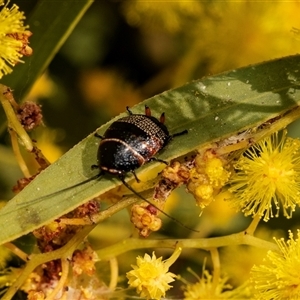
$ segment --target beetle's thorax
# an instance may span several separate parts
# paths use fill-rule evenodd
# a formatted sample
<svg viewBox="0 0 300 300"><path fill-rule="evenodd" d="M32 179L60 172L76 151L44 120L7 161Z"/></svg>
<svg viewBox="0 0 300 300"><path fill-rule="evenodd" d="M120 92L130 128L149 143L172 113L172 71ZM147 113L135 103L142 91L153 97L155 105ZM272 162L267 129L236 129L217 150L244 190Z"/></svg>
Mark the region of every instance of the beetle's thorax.
<svg viewBox="0 0 300 300"><path fill-rule="evenodd" d="M125 117L121 118L115 122L122 122L130 124L132 124L138 128L143 131L143 133L148 135L151 136L155 136L159 138L164 141L168 136L169 138L169 133L167 127L163 124L158 121L155 117L143 115L135 114Z"/></svg>

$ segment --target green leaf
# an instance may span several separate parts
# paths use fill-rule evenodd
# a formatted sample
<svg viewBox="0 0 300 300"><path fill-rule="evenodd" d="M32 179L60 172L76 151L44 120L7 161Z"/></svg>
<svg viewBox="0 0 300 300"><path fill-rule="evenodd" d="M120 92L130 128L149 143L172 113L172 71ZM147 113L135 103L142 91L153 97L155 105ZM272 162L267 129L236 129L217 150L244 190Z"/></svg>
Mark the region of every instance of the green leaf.
<svg viewBox="0 0 300 300"><path fill-rule="evenodd" d="M131 109L133 113L143 113L145 103L152 109L152 115L159 117L161 112L166 112L166 124L172 134L188 128L188 134L177 137L160 153L159 158L167 161L187 154L214 141L229 137L243 130L254 127L268 120L284 113L299 105L300 99L299 80L300 56L292 56L236 70L194 81L176 89L170 90L149 99ZM90 166L96 163L97 150L99 141L92 133L39 175L22 191L9 202L0 212L0 242L3 243L14 239L72 210L95 196L100 195L120 184L119 179L107 176L98 181L93 181L79 187L47 197L45 196L82 181L94 175L99 171L91 171ZM96 130L102 135L111 123L124 114L122 114ZM139 169L137 173L147 171L158 163L149 163Z"/></svg>
<svg viewBox="0 0 300 300"><path fill-rule="evenodd" d="M33 50L33 55L29 57L22 57L25 63L21 63L15 66L13 72L2 79L1 83L9 87L14 90L14 97L18 102L24 98L36 80L45 70L53 58L65 41L88 8L94 2L90 0L73 1L69 0L65 1L55 1L39 0L34 10L24 23L29 25L29 29L33 34L30 40L30 46ZM4 122L5 118L3 113L0 114L0 123Z"/></svg>

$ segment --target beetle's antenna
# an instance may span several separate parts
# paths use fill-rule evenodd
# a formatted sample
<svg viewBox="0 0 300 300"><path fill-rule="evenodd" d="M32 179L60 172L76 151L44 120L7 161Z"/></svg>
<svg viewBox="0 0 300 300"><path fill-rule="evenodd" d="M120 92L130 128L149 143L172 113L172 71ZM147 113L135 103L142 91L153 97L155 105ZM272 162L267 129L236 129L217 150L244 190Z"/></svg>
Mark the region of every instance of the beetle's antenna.
<svg viewBox="0 0 300 300"><path fill-rule="evenodd" d="M183 130L183 131L176 133L172 135L171 136L172 139L175 137L183 135L188 133L188 130Z"/></svg>
<svg viewBox="0 0 300 300"><path fill-rule="evenodd" d="M148 200L142 196L137 192L126 182L125 182L124 178L120 177L119 177L123 184L131 191L137 196L149 204L153 206L164 215L169 218L174 222L187 229L191 231L198 232L200 232L187 226L175 218L171 216L158 207L150 201Z"/></svg>
<svg viewBox="0 0 300 300"><path fill-rule="evenodd" d="M96 180L102 176L103 174L101 171L100 173L89 178L85 180L73 185L60 190L52 193L48 195L47 194L47 198L49 196L53 196L59 193L64 192L65 192L72 189L85 184L91 181ZM41 198L43 198L42 196Z"/></svg>
<svg viewBox="0 0 300 300"><path fill-rule="evenodd" d="M32 202L34 202L49 198L50 197L52 197L61 193L61 192L65 192L72 189L85 184L89 182L97 179L101 177L103 174L101 171L100 173L85 180L73 185L59 190L49 194L39 197L35 199L30 200L30 204ZM28 204L24 202L19 204Z"/></svg>

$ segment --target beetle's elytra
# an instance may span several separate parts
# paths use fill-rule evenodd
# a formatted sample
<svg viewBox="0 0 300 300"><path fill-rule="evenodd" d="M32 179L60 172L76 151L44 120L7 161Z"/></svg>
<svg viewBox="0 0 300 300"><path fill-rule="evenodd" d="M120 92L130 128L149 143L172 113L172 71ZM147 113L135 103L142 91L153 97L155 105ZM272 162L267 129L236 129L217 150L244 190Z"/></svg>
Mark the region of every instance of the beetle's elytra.
<svg viewBox="0 0 300 300"><path fill-rule="evenodd" d="M101 171L117 175L121 178L123 178L127 172L132 172L150 160L156 160L155 155L165 147L172 138L167 128L164 124L164 114L162 114L159 120L152 116L150 108L145 105L145 115L138 114L134 114L127 108L129 116L121 118L111 124L104 134L104 136L95 135L102 139L99 146L97 158L98 158L98 166Z"/></svg>

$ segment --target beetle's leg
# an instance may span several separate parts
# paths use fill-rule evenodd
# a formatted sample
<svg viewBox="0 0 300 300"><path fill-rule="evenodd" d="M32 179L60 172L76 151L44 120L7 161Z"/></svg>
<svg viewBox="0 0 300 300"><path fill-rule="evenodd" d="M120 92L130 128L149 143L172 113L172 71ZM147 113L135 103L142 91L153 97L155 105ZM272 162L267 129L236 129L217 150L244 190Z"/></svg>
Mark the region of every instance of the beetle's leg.
<svg viewBox="0 0 300 300"><path fill-rule="evenodd" d="M125 183L125 178L126 174L124 173L120 173L122 174L118 174L119 179L127 186ZM140 181L136 174L134 170L130 172L134 175L134 176L137 182L139 183Z"/></svg>
<svg viewBox="0 0 300 300"><path fill-rule="evenodd" d="M171 138L173 138L177 136L183 135L188 133L188 130L184 130L184 131L176 133L172 135L171 134Z"/></svg>
<svg viewBox="0 0 300 300"><path fill-rule="evenodd" d="M162 113L160 117L160 123L164 124L165 120L165 113Z"/></svg>
<svg viewBox="0 0 300 300"><path fill-rule="evenodd" d="M140 182L140 181L135 172L136 171L131 171L135 178L138 183Z"/></svg>
<svg viewBox="0 0 300 300"><path fill-rule="evenodd" d="M145 106L145 115L150 117L151 115L151 110L146 104Z"/></svg>
<svg viewBox="0 0 300 300"><path fill-rule="evenodd" d="M149 160L149 163L151 161L155 161L163 163L167 165L169 164L165 161L161 159L155 157L151 157Z"/></svg>
<svg viewBox="0 0 300 300"><path fill-rule="evenodd" d="M96 132L94 135L96 137L102 139L104 139L104 137L100 135Z"/></svg>
<svg viewBox="0 0 300 300"><path fill-rule="evenodd" d="M91 170L99 169L99 166L95 164L93 165L91 165Z"/></svg>
<svg viewBox="0 0 300 300"><path fill-rule="evenodd" d="M126 109L130 116L131 115L133 114L129 108L129 106L126 106Z"/></svg>

